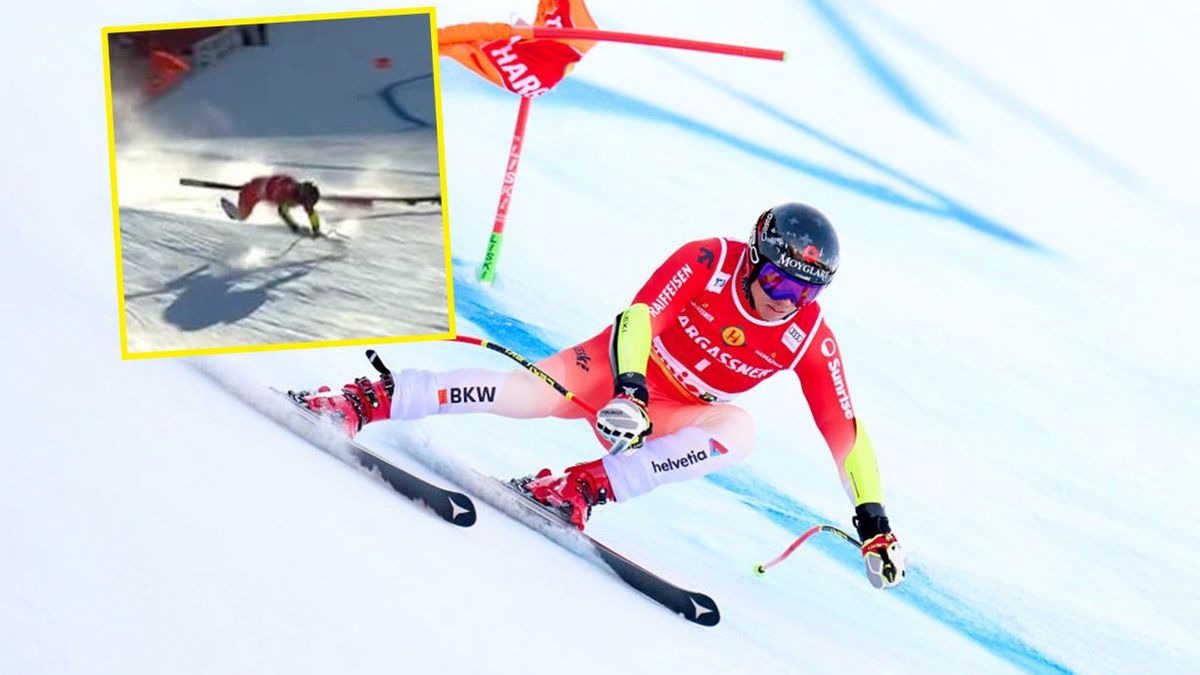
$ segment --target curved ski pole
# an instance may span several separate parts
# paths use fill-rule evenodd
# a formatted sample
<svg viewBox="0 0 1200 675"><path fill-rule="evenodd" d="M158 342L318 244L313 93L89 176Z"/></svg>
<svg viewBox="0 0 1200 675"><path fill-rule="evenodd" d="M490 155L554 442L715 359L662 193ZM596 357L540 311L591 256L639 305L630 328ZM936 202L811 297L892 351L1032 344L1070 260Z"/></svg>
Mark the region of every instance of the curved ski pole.
<svg viewBox="0 0 1200 675"><path fill-rule="evenodd" d="M526 358L507 348L492 342L478 338L458 334L452 341L481 346L501 354L515 361L525 369L540 379L569 401L574 403L594 417L599 411L593 406L581 399L548 374Z"/></svg>
<svg viewBox="0 0 1200 675"><path fill-rule="evenodd" d="M768 569L784 561L798 548L814 535L820 532L826 532L837 536L861 549L861 543L850 534L832 525L822 524L808 529L779 555L768 563L755 565L755 576L763 576Z"/></svg>
<svg viewBox="0 0 1200 675"><path fill-rule="evenodd" d="M528 371L540 379L568 400L574 403L594 418L597 414L599 409L580 398L548 374L524 357L503 346L478 338L460 335L453 338L454 341L481 346L504 355L515 361ZM608 453L614 455L631 452L628 439L618 439L608 449Z"/></svg>

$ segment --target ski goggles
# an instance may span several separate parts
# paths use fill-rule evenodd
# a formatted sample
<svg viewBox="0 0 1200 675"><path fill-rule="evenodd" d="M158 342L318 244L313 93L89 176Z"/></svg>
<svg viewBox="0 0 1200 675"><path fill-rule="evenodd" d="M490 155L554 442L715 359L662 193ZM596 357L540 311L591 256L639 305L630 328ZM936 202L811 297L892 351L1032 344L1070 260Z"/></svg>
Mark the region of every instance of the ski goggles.
<svg viewBox="0 0 1200 675"><path fill-rule="evenodd" d="M812 303L825 286L801 281L787 274L770 262L765 262L758 273L757 280L767 296L776 301L789 300L795 305L800 306Z"/></svg>

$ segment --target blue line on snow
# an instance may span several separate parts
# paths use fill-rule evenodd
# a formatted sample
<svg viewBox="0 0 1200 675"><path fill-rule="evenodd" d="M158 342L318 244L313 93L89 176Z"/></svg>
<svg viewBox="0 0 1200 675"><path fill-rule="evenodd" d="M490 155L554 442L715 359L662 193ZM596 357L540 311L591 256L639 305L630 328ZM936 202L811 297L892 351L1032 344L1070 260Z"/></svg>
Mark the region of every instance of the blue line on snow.
<svg viewBox="0 0 1200 675"><path fill-rule="evenodd" d="M1101 170L1114 180L1132 189L1146 190L1144 182L1129 169L1116 159L1078 137L1065 127L1054 121L1031 105L1005 90L992 80L965 65L954 56L868 2L860 2L855 5L857 11L864 12L880 26L902 40L932 63L979 90L995 104L1039 130L1049 138L1083 161Z"/></svg>
<svg viewBox="0 0 1200 675"><path fill-rule="evenodd" d="M1029 248L1042 253L1051 253L1048 249L1000 224L977 213L945 194L929 186L851 146L791 116L763 99L749 94L683 65L677 66L713 87L770 116L794 129L883 174L915 190L925 194L942 205L941 210L932 210L927 212L957 220L980 231L993 235L1002 240Z"/></svg>
<svg viewBox="0 0 1200 675"><path fill-rule="evenodd" d="M392 82L381 89L378 93L386 106L397 116L406 121L423 128L433 127L433 122L421 119L408 112L403 105L396 98L395 91L408 84L426 79L432 79L432 73L430 73Z"/></svg>
<svg viewBox="0 0 1200 675"><path fill-rule="evenodd" d="M534 361L544 358L558 351L530 325L495 308L496 304L489 291L476 281L474 266L454 258L453 265L455 286L454 290L455 308L457 316L464 318L487 331L487 339L492 340Z"/></svg>
<svg viewBox="0 0 1200 675"><path fill-rule="evenodd" d="M955 220L971 228L1008 244L1040 253L1050 253L1044 246L998 222L982 215L944 194L844 143L785 114L761 100L744 94L715 81L708 82L735 94L749 104L802 132L930 197L933 203L912 199L885 185L855 177L754 142L700 121L605 87L575 80L566 80L557 87L554 93L539 99L539 106L563 105L585 109L592 112L603 111L666 123L725 144L736 149L868 197L919 213Z"/></svg>
<svg viewBox="0 0 1200 675"><path fill-rule="evenodd" d="M836 139L784 114L756 97L750 97L704 75L692 73L717 87L734 94L799 131L849 156L930 197L935 203L929 203L910 198L884 185L840 173L823 165L806 161L753 142L699 121L607 88L570 79L563 81L554 92L539 99L539 107L561 106L578 108L593 112L601 111L658 121L710 138L744 152L873 199L916 212L952 220L1006 243L1039 253L1052 254L1046 247L1000 223L974 211L960 202ZM483 82L477 77L462 73L459 79L452 74L444 79L444 87L465 86L485 95L511 100L511 95Z"/></svg>
<svg viewBox="0 0 1200 675"><path fill-rule="evenodd" d="M954 135L952 131L915 92L905 81L901 75L889 67L885 60L875 53L868 44L854 29L848 20L826 0L809 0L809 4L827 25L850 50L870 77L894 100L911 114L931 126L949 135Z"/></svg>
<svg viewBox="0 0 1200 675"><path fill-rule="evenodd" d="M916 565L909 567L906 584L888 592L978 644L991 653L1017 666L1033 672L1071 673L1069 669L1007 631L983 613L960 599L950 590L935 582ZM798 533L818 523L830 520L741 469L737 467L705 478L725 490L738 496L743 503L789 531ZM857 571L863 566L858 552L839 538L818 536L806 544L818 547L842 565Z"/></svg>
<svg viewBox="0 0 1200 675"><path fill-rule="evenodd" d="M1036 672L1071 672L1068 668L1056 662L956 596L951 590L940 586L915 567L909 569L909 581L894 592L896 597L1012 664ZM473 266L456 259L454 265L456 313L461 317L475 324L486 332L485 338L503 345L534 361L547 357L561 349L551 344L542 329L505 313L496 307L488 292L475 281ZM719 487L735 495L747 506L790 531L799 532L817 522L829 520L738 467L705 478ZM861 564L858 553L840 541L818 538L811 543L842 564L857 570Z"/></svg>

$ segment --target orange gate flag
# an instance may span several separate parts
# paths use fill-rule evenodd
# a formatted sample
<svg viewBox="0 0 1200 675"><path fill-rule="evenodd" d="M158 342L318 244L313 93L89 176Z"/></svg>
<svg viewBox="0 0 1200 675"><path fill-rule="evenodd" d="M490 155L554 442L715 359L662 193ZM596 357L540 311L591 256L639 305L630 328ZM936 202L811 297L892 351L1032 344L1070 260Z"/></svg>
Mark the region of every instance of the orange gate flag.
<svg viewBox="0 0 1200 675"><path fill-rule="evenodd" d="M542 95L558 84L594 45L596 41L536 38L531 39L512 34L512 27L506 24L470 23L445 27L438 30L440 53L451 58L495 84L522 96L531 98ZM559 28L595 29L596 25L582 0L540 0L534 25Z"/></svg>

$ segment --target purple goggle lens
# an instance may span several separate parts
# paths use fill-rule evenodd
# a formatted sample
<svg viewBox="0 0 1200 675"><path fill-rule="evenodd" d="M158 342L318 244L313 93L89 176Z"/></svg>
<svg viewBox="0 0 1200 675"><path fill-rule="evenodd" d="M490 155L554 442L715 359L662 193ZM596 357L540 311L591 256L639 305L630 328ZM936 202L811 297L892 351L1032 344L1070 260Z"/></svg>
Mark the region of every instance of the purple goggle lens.
<svg viewBox="0 0 1200 675"><path fill-rule="evenodd" d="M800 281L788 275L770 262L765 262L760 271L757 278L764 292L773 300L789 300L798 306L805 305L814 301L824 286Z"/></svg>

